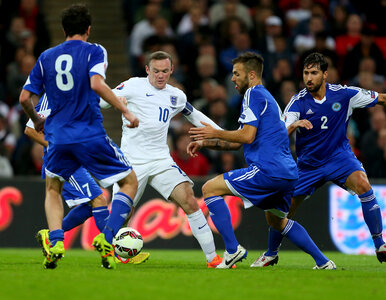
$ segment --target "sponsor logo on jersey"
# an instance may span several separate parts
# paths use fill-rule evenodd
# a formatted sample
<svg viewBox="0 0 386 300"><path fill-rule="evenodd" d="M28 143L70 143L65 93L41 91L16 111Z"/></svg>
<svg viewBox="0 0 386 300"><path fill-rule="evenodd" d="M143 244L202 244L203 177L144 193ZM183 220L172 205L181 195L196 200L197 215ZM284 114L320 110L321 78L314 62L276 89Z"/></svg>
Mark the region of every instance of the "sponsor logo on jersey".
<svg viewBox="0 0 386 300"><path fill-rule="evenodd" d="M146 95L147 97L154 96L154 94L146 93Z"/></svg>
<svg viewBox="0 0 386 300"><path fill-rule="evenodd" d="M350 193L335 185L329 186L330 222L329 227L332 240L339 251L348 254L374 254L374 246L372 238L363 217L362 208L357 196ZM383 218L386 216L386 185L373 185L372 187L379 204Z"/></svg>
<svg viewBox="0 0 386 300"><path fill-rule="evenodd" d="M340 111L341 107L341 104L339 102L335 102L332 106L333 111L337 112Z"/></svg>
<svg viewBox="0 0 386 300"><path fill-rule="evenodd" d="M244 113L240 115L240 119L245 119L246 117L246 115Z"/></svg>
<svg viewBox="0 0 386 300"><path fill-rule="evenodd" d="M172 105L175 106L177 103L177 96L170 96L170 100Z"/></svg>
<svg viewBox="0 0 386 300"><path fill-rule="evenodd" d="M313 114L315 113L310 109L306 112L306 115Z"/></svg>
<svg viewBox="0 0 386 300"><path fill-rule="evenodd" d="M375 99L375 92L373 91L371 91L371 98L374 99Z"/></svg>
<svg viewBox="0 0 386 300"><path fill-rule="evenodd" d="M118 90L122 90L124 86L124 83L120 83L116 88Z"/></svg>

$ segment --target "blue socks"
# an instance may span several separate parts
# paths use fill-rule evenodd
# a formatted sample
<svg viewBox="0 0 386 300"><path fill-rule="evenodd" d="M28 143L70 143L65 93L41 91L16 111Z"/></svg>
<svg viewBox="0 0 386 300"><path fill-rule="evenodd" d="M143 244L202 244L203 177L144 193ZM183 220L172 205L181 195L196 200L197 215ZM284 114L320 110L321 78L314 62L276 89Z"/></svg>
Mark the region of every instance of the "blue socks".
<svg viewBox="0 0 386 300"><path fill-rule="evenodd" d="M222 236L225 244L226 251L231 254L236 252L237 248L239 244L235 236L233 229L229 210L222 196L212 196L214 197L209 197L204 200L209 210L211 218L214 224L219 232Z"/></svg>
<svg viewBox="0 0 386 300"><path fill-rule="evenodd" d="M109 215L109 211L107 207L108 206L102 206L98 207L92 208L92 214L94 217L95 223L99 231L102 232L104 228L106 225Z"/></svg>
<svg viewBox="0 0 386 300"><path fill-rule="evenodd" d="M50 231L49 234L49 239L53 247L59 241L63 241L64 239L64 230L62 229L56 229L58 230Z"/></svg>
<svg viewBox="0 0 386 300"><path fill-rule="evenodd" d="M62 227L63 231L68 231L76 227L81 224L83 224L86 220L92 216L92 210L91 206L87 203L84 203L77 206L70 210L63 220Z"/></svg>
<svg viewBox="0 0 386 300"><path fill-rule="evenodd" d="M94 216L95 223L99 231L102 232L107 222L108 217L109 213L107 206L102 206L94 208L93 209L89 203L84 203L75 207L67 214L63 220L62 227L64 231L68 231L82 224L89 218L92 216Z"/></svg>
<svg viewBox="0 0 386 300"><path fill-rule="evenodd" d="M264 254L267 256L273 256L277 255L282 241L283 240L283 236L280 231L278 231L275 229L271 227L269 227L268 242L268 249L266 253Z"/></svg>
<svg viewBox="0 0 386 300"><path fill-rule="evenodd" d="M383 230L381 211L375 196L372 189L365 193L358 196L361 202L363 215L365 222L367 225L372 236L374 244L377 249L385 243L382 238L382 228Z"/></svg>
<svg viewBox="0 0 386 300"><path fill-rule="evenodd" d="M315 244L304 228L300 224L295 221L288 219L288 222L281 234L289 239L294 244L305 252L311 255L314 259L317 265L320 266L324 264L330 260L319 250L319 249Z"/></svg>
<svg viewBox="0 0 386 300"><path fill-rule="evenodd" d="M121 228L129 214L133 205L133 201L129 196L121 192L119 192L114 195L112 205L111 212L106 225L102 232L105 236L106 241L111 244L113 238L120 228Z"/></svg>

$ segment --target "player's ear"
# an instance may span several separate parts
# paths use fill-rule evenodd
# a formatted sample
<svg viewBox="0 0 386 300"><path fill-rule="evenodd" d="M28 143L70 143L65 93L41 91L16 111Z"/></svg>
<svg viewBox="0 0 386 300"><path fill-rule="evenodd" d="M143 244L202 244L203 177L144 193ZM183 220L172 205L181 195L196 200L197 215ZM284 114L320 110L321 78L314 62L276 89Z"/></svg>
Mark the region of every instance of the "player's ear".
<svg viewBox="0 0 386 300"><path fill-rule="evenodd" d="M174 65L172 63L171 68L170 74L171 73L172 74L174 70Z"/></svg>
<svg viewBox="0 0 386 300"><path fill-rule="evenodd" d="M148 65L146 65L145 68L147 74L149 75L150 71Z"/></svg>
<svg viewBox="0 0 386 300"><path fill-rule="evenodd" d="M324 81L326 81L328 76L328 71L327 70L323 73L323 77Z"/></svg>

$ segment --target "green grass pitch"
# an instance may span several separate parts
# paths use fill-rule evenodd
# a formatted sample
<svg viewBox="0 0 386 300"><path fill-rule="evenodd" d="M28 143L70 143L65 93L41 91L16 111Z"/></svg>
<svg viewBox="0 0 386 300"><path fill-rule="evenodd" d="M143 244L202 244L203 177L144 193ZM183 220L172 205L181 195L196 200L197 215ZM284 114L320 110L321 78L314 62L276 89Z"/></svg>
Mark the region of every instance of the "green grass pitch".
<svg viewBox="0 0 386 300"><path fill-rule="evenodd" d="M67 251L65 257L61 260L56 270L45 270L41 265L43 258L39 249L0 249L0 299L48 299L52 300L69 299L126 299L130 300L155 299L177 299L181 300L200 299L359 299L379 299L386 294L386 264L380 264L374 256L357 256L331 252L325 254L337 263L337 270L311 270L314 265L312 258L300 251L280 251L279 265L261 269L250 268L249 265L260 255L262 251L249 251L247 259L237 265L236 269L219 270L207 269L202 252L198 250L149 250L151 255L148 261L140 265L118 265L116 270L107 270L100 267L100 258L96 252L73 249Z"/></svg>

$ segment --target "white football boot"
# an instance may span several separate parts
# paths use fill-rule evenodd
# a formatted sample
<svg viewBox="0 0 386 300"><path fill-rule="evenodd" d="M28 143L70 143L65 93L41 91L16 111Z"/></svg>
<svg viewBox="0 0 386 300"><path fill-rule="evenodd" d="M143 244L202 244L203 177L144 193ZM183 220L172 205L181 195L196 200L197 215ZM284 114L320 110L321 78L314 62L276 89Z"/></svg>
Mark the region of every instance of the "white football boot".
<svg viewBox="0 0 386 300"><path fill-rule="evenodd" d="M320 266L316 266L312 268L314 269L321 269L332 270L336 270L336 266L334 262L330 260L324 264Z"/></svg>
<svg viewBox="0 0 386 300"><path fill-rule="evenodd" d="M232 254L230 254L225 250L222 261L216 268L222 269L231 268L237 262L241 261L247 257L247 250L243 247L240 245L238 245L236 252Z"/></svg>
<svg viewBox="0 0 386 300"><path fill-rule="evenodd" d="M251 264L250 267L263 267L272 266L278 263L278 259L279 259L278 255L270 256L266 256L265 253L264 253Z"/></svg>

